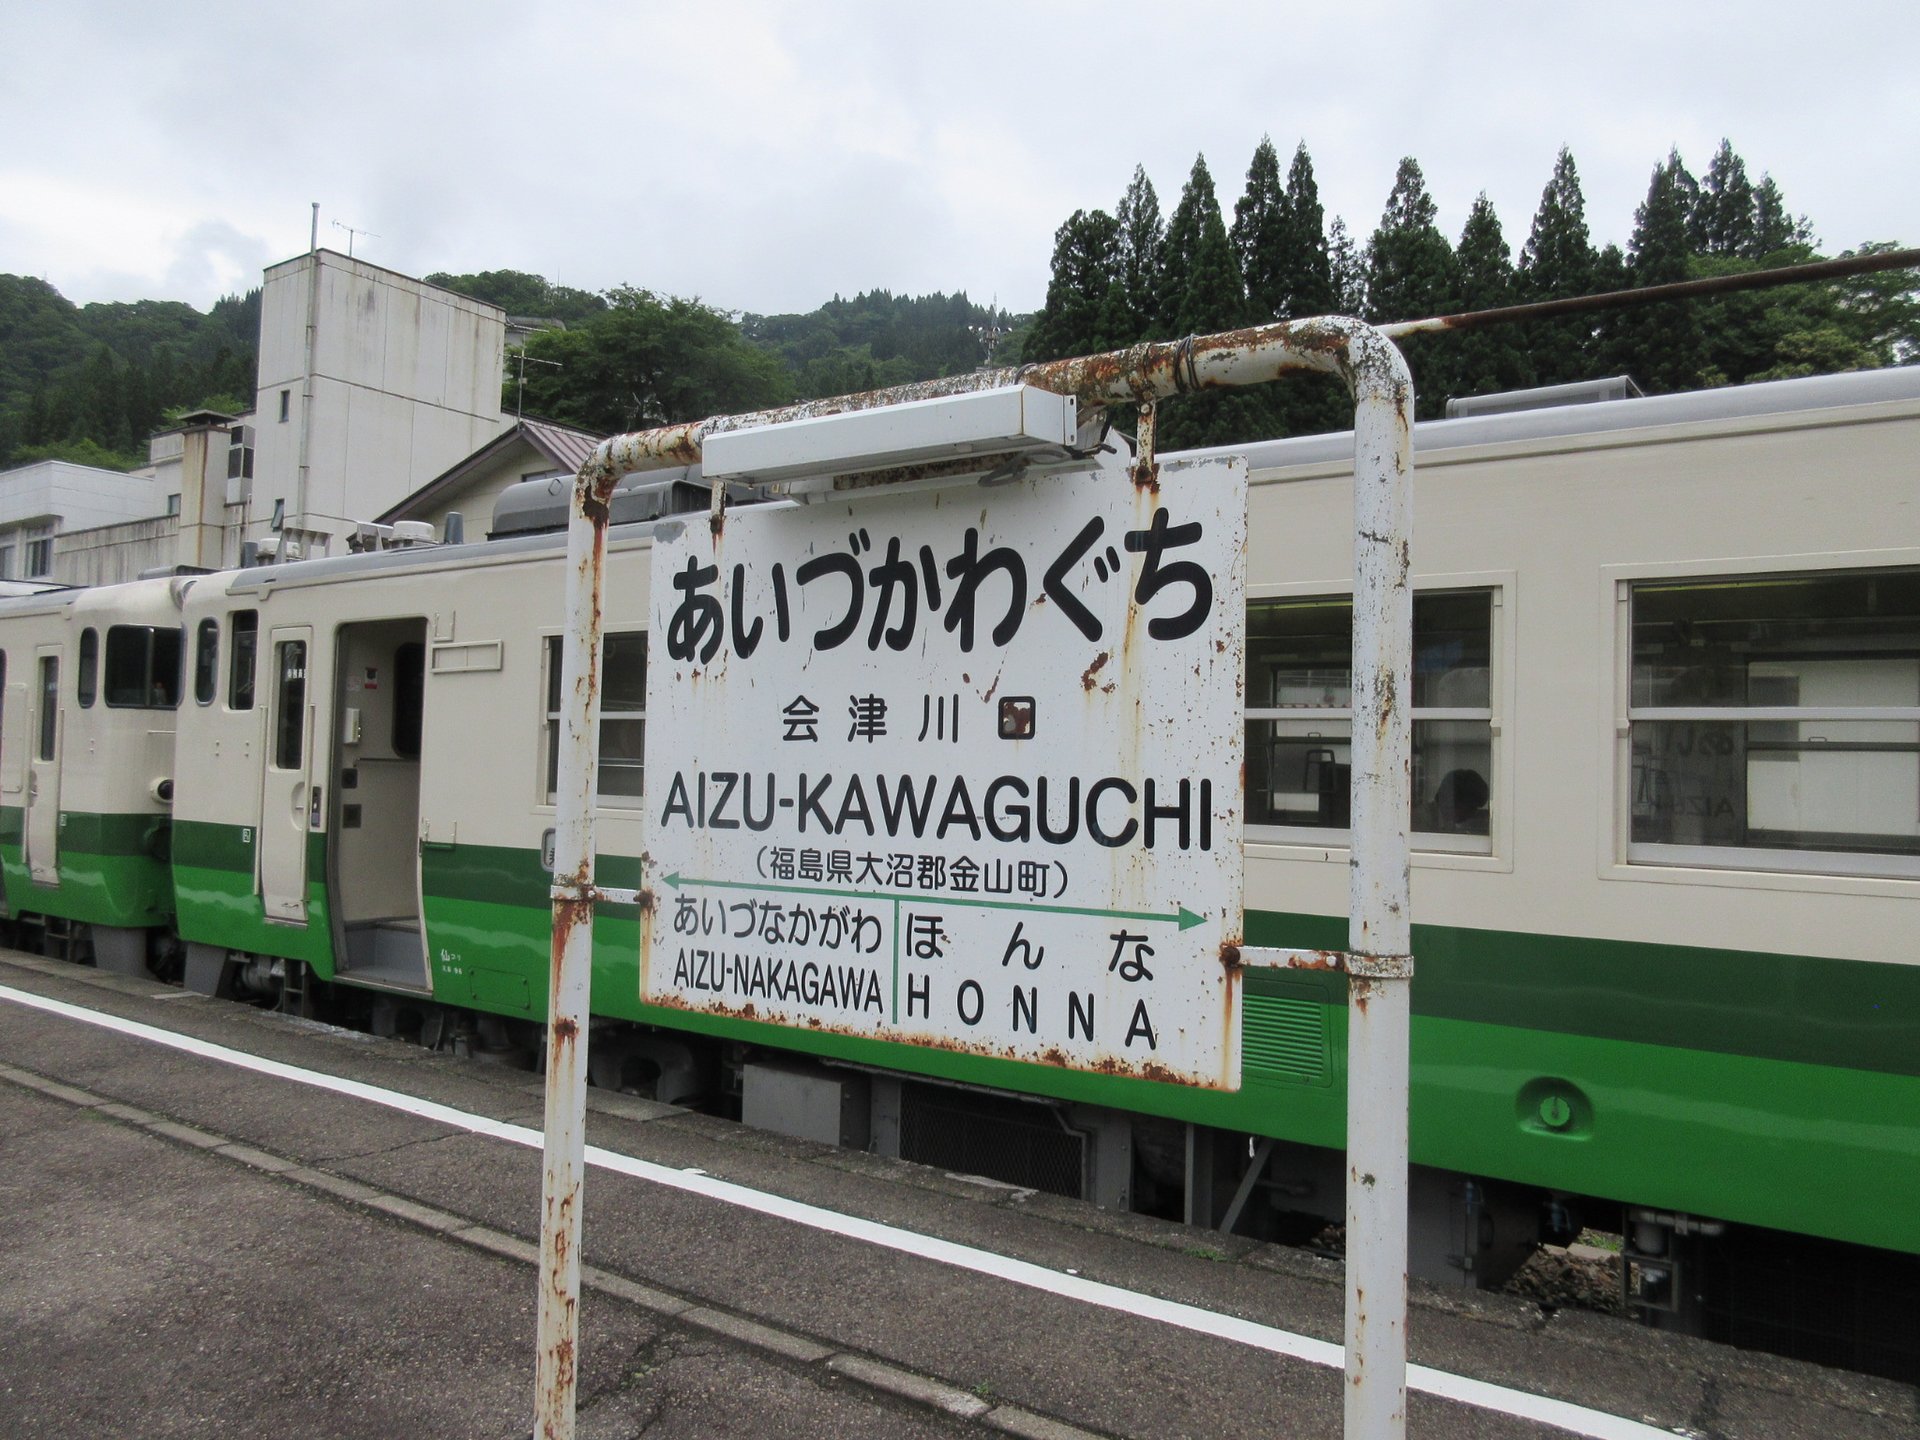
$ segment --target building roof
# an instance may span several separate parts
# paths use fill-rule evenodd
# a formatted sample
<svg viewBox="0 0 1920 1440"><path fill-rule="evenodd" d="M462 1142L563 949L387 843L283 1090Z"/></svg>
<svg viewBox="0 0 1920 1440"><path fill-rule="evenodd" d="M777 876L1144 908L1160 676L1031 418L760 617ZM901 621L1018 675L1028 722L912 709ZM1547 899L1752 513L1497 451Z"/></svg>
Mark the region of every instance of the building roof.
<svg viewBox="0 0 1920 1440"><path fill-rule="evenodd" d="M374 522L384 524L416 516L451 495L457 494L471 478L490 467L517 442L524 443L549 460L557 470L576 473L603 437L555 422L523 416L486 444L376 517Z"/></svg>

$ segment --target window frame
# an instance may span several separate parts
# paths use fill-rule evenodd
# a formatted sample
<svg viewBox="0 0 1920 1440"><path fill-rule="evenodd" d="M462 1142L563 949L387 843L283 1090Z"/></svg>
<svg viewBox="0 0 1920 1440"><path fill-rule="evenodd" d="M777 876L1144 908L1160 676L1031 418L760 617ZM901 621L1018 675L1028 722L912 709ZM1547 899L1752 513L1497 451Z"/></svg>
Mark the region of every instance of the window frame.
<svg viewBox="0 0 1920 1440"><path fill-rule="evenodd" d="M1513 866L1510 842L1516 785L1504 717L1514 712L1514 617L1517 595L1517 573L1511 570L1416 574L1410 582L1415 594L1454 591L1485 591L1490 596L1488 707L1418 707L1409 718L1415 721L1469 719L1487 724L1490 761L1488 831L1485 836L1410 830L1411 861L1416 867L1511 872ZM1349 827L1255 825L1250 821L1244 827L1244 845L1249 856L1346 864L1351 850ZM1353 590L1350 579L1248 584L1248 607L1260 601L1351 601ZM1351 725L1351 706L1311 708L1243 708L1243 721L1318 715L1338 724Z"/></svg>
<svg viewBox="0 0 1920 1440"><path fill-rule="evenodd" d="M209 616L201 619L195 627L193 663L193 699L198 706L211 705L218 695L220 667L219 624L217 618Z"/></svg>
<svg viewBox="0 0 1920 1440"><path fill-rule="evenodd" d="M1612 621L1614 650L1606 764L1612 804L1599 804L1602 879L1695 883L1710 875L1714 883L1739 887L1877 893L1890 882L1904 892L1920 879L1920 856L1868 851L1830 851L1633 841L1633 723L1702 719L1719 721L1784 719L1805 722L1826 719L1920 722L1920 706L1644 706L1633 703L1633 592L1636 585L1724 580L1732 582L1803 578L1873 571L1920 569L1920 549L1895 550L1738 557L1709 560L1605 566L1601 572L1601 601Z"/></svg>
<svg viewBox="0 0 1920 1440"><path fill-rule="evenodd" d="M24 536L23 551L24 579L39 579L51 577L54 535L51 529L28 533Z"/></svg>
<svg viewBox="0 0 1920 1440"><path fill-rule="evenodd" d="M97 701L100 658L100 641L98 628L88 625L82 630L77 647L77 661L75 669L77 705L82 709L91 709Z"/></svg>
<svg viewBox="0 0 1920 1440"><path fill-rule="evenodd" d="M226 680L223 708L232 713L250 713L256 708L260 642L259 610L249 608L232 610L226 618L229 639L227 663L225 668ZM240 640L243 631L250 637L247 644L243 646ZM241 623L243 616L251 623L243 627ZM244 697L245 704L238 703Z"/></svg>
<svg viewBox="0 0 1920 1440"><path fill-rule="evenodd" d="M102 648L101 697L104 704L112 709L158 711L176 711L185 694L187 674L187 637L183 626L145 625L134 623L120 623L107 626ZM176 664L172 678L172 700L158 703L151 701L130 702L115 699L112 683L116 646L115 637L130 632L141 632L145 634L143 692L150 697L155 678L160 674L156 663L157 635L171 632L177 641Z"/></svg>
<svg viewBox="0 0 1920 1440"><path fill-rule="evenodd" d="M35 762L50 763L59 759L59 728L58 724L60 669L61 655L57 652L44 652L39 655L36 678L38 707L34 753Z"/></svg>
<svg viewBox="0 0 1920 1440"><path fill-rule="evenodd" d="M630 814L637 812L644 806L644 756L646 711L644 700L647 666L652 661L649 631L642 625L607 623L601 637L602 710L599 717L602 761L596 779L595 810ZM554 807L557 803L557 770L560 711L555 702L559 689L559 671L565 638L561 632L549 631L542 633L539 769L536 775L536 800L541 806ZM607 692L605 662L607 642L617 636L624 640L638 636L644 648L641 675L643 703L639 709L608 709L603 702ZM642 759L638 765L612 766L639 770L642 776L640 794L610 794L603 788L609 769L605 759L605 728L609 723L638 721L641 727Z"/></svg>
<svg viewBox="0 0 1920 1440"><path fill-rule="evenodd" d="M275 641L270 648L273 661L271 671L274 687L273 725L267 759L269 769L281 773L305 773L308 767L308 738L305 730L309 674L312 662L309 640L302 635ZM289 663L297 650L298 674L293 673Z"/></svg>

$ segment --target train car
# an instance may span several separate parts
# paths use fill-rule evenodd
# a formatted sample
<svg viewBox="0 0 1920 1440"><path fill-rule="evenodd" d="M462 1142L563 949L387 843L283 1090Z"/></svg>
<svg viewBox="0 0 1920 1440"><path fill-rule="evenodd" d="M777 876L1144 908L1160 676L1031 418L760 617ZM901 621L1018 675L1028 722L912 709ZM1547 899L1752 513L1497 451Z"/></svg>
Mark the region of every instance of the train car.
<svg viewBox="0 0 1920 1440"><path fill-rule="evenodd" d="M190 983L204 989L316 979L360 988L381 1029L438 1028L452 1008L528 1025L516 1033L531 1054L545 1010L551 876L541 857L551 845L563 540L549 534L492 543L350 556L231 572L197 589L185 617L219 683L183 708L174 882ZM631 522L612 541L627 609L611 608L605 655L600 876L608 884L638 885L647 525ZM596 1009L634 1019L638 933L630 910L605 916ZM627 488L621 514L649 514L690 489L670 475ZM489 1022L485 1043L510 1049L510 1033ZM598 1067L604 1075L618 1044L611 1036Z"/></svg>
<svg viewBox="0 0 1920 1440"><path fill-rule="evenodd" d="M1629 1201L1628 1253L1655 1256L1637 1303L1732 1337L1797 1326L1832 1327L1806 1354L1915 1374L1913 1341L1892 1301L1861 1314L1846 1293L1920 1291L1912 1262L1774 1245L1766 1234L1821 1236L1913 1256L1920 1240L1920 560L1920 372L1906 369L1421 425L1416 434L1412 1139L1416 1160L1549 1193ZM1252 942L1340 945L1347 882L1343 833L1350 460L1336 441L1305 439L1254 447L1248 657L1247 899ZM1250 980L1248 1068L1291 1067L1300 1093L1339 1062L1338 985L1287 975L1289 1023L1257 1022ZM1729 1318L1737 1285L1724 1273L1735 1240L1752 1256L1746 1329ZM1315 1105L1314 1139L1338 1144L1338 1111Z"/></svg>
<svg viewBox="0 0 1920 1440"><path fill-rule="evenodd" d="M1885 1297L1920 1290L1920 694L1920 370L1899 370L1434 422L1416 427L1412 1113L1414 1272L1446 1284L1498 1284L1542 1236L1566 1238L1586 1219L1625 1232L1628 1295L1649 1318L1750 1341L1794 1326L1774 1312L1812 1305L1833 1320L1801 1352L1894 1374L1920 1368L1920 1350L1838 1290ZM355 996L379 1027L531 1058L545 1014L564 553L560 536L292 563L203 578L181 594L194 691L180 703L171 872L190 984ZM1306 1235L1342 1214L1346 997L1339 976L1250 969L1243 978L1243 1088L1229 1094L642 1005L637 996L638 914L604 906L594 936L594 1079L947 1166L1258 1235ZM1352 440L1328 435L1242 447L1251 469L1246 698L1246 940L1253 945L1339 949L1345 942ZM599 879L612 887L643 884L649 524L610 531L600 744ZM8 639L7 784L41 724L22 673L47 641ZM1742 1290L1763 1269L1836 1294ZM8 889L33 879L17 837L5 849Z"/></svg>
<svg viewBox="0 0 1920 1440"><path fill-rule="evenodd" d="M175 719L184 677L180 606L192 580L177 577L0 600L0 651L5 700L0 723L0 857L11 916L65 944L71 940L103 967L131 974L170 964L172 899L170 853Z"/></svg>

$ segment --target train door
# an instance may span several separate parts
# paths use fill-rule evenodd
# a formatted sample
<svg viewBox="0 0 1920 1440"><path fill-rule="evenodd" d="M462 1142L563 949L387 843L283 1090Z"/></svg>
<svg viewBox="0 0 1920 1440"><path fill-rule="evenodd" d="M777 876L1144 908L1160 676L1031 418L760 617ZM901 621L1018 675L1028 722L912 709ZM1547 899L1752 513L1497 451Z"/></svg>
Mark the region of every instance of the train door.
<svg viewBox="0 0 1920 1440"><path fill-rule="evenodd" d="M424 617L361 622L342 626L338 635L336 675L331 707L337 744L333 775L328 891L341 974L361 983L420 990L431 988L422 925L419 874L421 752L427 625Z"/></svg>
<svg viewBox="0 0 1920 1440"><path fill-rule="evenodd" d="M59 880L57 852L60 808L60 750L62 722L59 699L61 649L57 646L43 646L36 648L31 709L31 726L24 834L27 864L33 884L57 887Z"/></svg>
<svg viewBox="0 0 1920 1440"><path fill-rule="evenodd" d="M311 667L312 629L309 625L271 628L265 718L267 733L258 849L263 907L266 918L303 923L307 920L306 892L308 834L317 824L318 810L310 791L311 752L314 742L308 675Z"/></svg>

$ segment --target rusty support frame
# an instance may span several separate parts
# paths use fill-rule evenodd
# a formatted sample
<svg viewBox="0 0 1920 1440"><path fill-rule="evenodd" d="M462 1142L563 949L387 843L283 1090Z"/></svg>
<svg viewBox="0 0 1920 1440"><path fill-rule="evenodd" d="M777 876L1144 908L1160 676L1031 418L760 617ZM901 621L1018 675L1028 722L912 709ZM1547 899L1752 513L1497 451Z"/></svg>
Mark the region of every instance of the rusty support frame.
<svg viewBox="0 0 1920 1440"><path fill-rule="evenodd" d="M588 998L593 922L593 802L596 790L601 593L609 502L615 484L628 473L699 463L705 437L722 432L1019 384L1073 396L1084 406L1152 402L1182 392L1265 383L1297 370L1336 374L1355 398L1355 610L1350 919L1349 1132L1346 1437L1350 1440L1396 1440L1404 1434L1405 1391L1407 1027L1411 657L1410 555L1412 379L1401 353L1382 332L1352 318L1320 317L956 377L612 437L598 445L579 470L569 531L555 853L535 1428L539 1440L569 1440L574 1435ZM1155 462L1143 451L1140 478L1150 480Z"/></svg>
<svg viewBox="0 0 1920 1440"><path fill-rule="evenodd" d="M594 496L581 486L569 532L565 597L567 625L562 645L559 753L557 760L552 939L548 1013L534 1434L541 1440L571 1440L575 1432L581 1220L585 1161L585 1095L594 904L594 800L596 795L602 583L609 511L605 495Z"/></svg>

